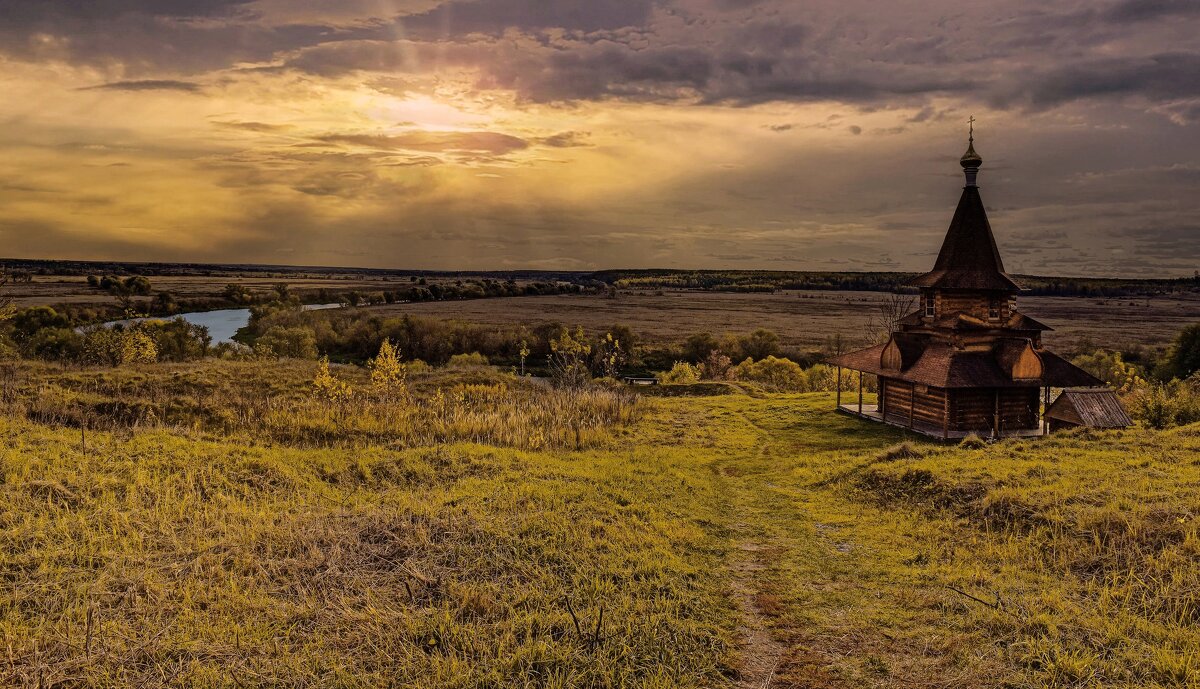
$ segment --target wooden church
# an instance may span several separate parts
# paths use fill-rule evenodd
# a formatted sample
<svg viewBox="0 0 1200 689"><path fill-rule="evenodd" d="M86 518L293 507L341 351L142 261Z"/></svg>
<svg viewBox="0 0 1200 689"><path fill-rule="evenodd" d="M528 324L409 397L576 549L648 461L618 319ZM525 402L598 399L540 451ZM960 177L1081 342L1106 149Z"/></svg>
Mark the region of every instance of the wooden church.
<svg viewBox="0 0 1200 689"><path fill-rule="evenodd" d="M1041 334L1050 328L1016 310L1019 284L1006 273L975 181L983 159L974 150L972 129L968 149L960 162L967 180L933 270L908 282L920 292L919 310L899 319L887 343L833 357L829 362L839 368L838 410L943 438L960 438L972 433L991 437L1040 435L1048 431L1042 419L1043 404L1049 409L1051 388L1086 388L1105 398L1105 407L1121 409L1114 393L1098 379L1042 347ZM857 402L842 405L841 368L859 372ZM878 405L863 405L863 374L878 376Z"/></svg>

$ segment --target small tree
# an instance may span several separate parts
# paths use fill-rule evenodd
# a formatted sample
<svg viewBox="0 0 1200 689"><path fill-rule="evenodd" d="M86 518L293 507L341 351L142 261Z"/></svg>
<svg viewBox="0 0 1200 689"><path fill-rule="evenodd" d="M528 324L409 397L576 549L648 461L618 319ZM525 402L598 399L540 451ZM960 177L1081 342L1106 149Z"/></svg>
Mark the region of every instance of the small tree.
<svg viewBox="0 0 1200 689"><path fill-rule="evenodd" d="M778 335L772 331L765 329L759 329L746 336L740 338L741 354L746 357L758 360L777 355L779 351L779 345L780 341Z"/></svg>
<svg viewBox="0 0 1200 689"><path fill-rule="evenodd" d="M614 378L618 375L619 371L624 365L627 357L619 339L610 332L598 344L596 348L596 361L601 377Z"/></svg>
<svg viewBox="0 0 1200 689"><path fill-rule="evenodd" d="M588 362L592 349L588 343L583 329L580 325L573 334L564 326L558 336L550 340L550 350L549 365L554 383L562 387L572 388L584 386L591 378L588 366Z"/></svg>
<svg viewBox="0 0 1200 689"><path fill-rule="evenodd" d="M915 306L915 298L911 295L896 292L888 295L878 304L877 310L869 319L866 327L868 340L875 343L887 341L898 326L898 322L914 310Z"/></svg>
<svg viewBox="0 0 1200 689"><path fill-rule="evenodd" d="M0 295L0 324L14 316L16 311L12 298L5 295ZM0 274L0 288L6 286L10 279L7 274Z"/></svg>
<svg viewBox="0 0 1200 689"><path fill-rule="evenodd" d="M522 339L520 343L519 355L520 359L520 375L525 377L525 366L526 360L530 353L530 349L527 340Z"/></svg>
<svg viewBox="0 0 1200 689"><path fill-rule="evenodd" d="M377 394L387 400L393 400L403 397L407 394L406 381L406 368L400 359L400 351L387 339L383 339L377 356L369 362L372 384Z"/></svg>
<svg viewBox="0 0 1200 689"><path fill-rule="evenodd" d="M335 403L345 401L351 398L353 393L351 387L346 383L336 378L331 372L328 357L323 357L319 360L317 370L313 382L313 391L315 396L327 402Z"/></svg>
<svg viewBox="0 0 1200 689"><path fill-rule="evenodd" d="M124 364L155 363L158 359L158 348L156 342L143 328L133 327L122 333L119 364Z"/></svg>
<svg viewBox="0 0 1200 689"><path fill-rule="evenodd" d="M731 373L732 363L731 358L716 349L710 351L704 361L700 366L703 378L714 380L727 380L732 377Z"/></svg>
<svg viewBox="0 0 1200 689"><path fill-rule="evenodd" d="M1179 333L1171 349L1169 367L1173 376L1184 380L1200 369L1200 323L1188 327Z"/></svg>
<svg viewBox="0 0 1200 689"><path fill-rule="evenodd" d="M1144 383L1143 378L1136 367L1124 361L1121 353L1099 350L1092 354L1075 357L1071 362L1124 394L1130 392Z"/></svg>

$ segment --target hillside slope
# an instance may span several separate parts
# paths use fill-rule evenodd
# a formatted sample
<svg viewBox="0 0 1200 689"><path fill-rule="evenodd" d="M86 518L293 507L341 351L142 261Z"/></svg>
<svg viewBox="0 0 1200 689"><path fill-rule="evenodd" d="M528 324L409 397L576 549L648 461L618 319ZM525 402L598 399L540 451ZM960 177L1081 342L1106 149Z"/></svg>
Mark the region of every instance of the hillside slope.
<svg viewBox="0 0 1200 689"><path fill-rule="evenodd" d="M1200 680L1197 589L1200 428L1071 436L969 449L916 443L896 450L902 432L836 415L829 395L733 395L644 400L640 420L591 449L526 451L465 443L406 448L375 442L325 449L241 440L212 440L178 430L118 431L88 434L9 417L0 424L0 684L22 686L640 687L759 686L1187 686Z"/></svg>

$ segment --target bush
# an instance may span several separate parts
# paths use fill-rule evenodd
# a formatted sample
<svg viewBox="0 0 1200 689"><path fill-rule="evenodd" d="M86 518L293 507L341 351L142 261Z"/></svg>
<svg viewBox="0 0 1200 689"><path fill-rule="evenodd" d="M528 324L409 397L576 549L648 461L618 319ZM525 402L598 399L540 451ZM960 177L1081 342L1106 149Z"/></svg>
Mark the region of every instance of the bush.
<svg viewBox="0 0 1200 689"><path fill-rule="evenodd" d="M1143 377L1137 367L1125 362L1121 353L1099 350L1091 354L1078 356L1073 359L1072 363L1095 376L1119 391L1124 392L1130 392L1143 383Z"/></svg>
<svg viewBox="0 0 1200 689"><path fill-rule="evenodd" d="M765 359L779 354L779 336L772 331L764 329L758 329L752 333L739 339L742 357L753 359Z"/></svg>
<svg viewBox="0 0 1200 689"><path fill-rule="evenodd" d="M405 369L408 374L421 374L433 372L433 367L424 361L419 359L408 361L405 365Z"/></svg>
<svg viewBox="0 0 1200 689"><path fill-rule="evenodd" d="M700 381L700 370L695 366L686 362L678 361L674 365L670 371L657 374L658 382L665 385L693 384Z"/></svg>
<svg viewBox="0 0 1200 689"><path fill-rule="evenodd" d="M489 361L487 357L477 352L458 354L452 355L447 363L447 367L452 368L466 368L489 365Z"/></svg>
<svg viewBox="0 0 1200 689"><path fill-rule="evenodd" d="M1186 381L1174 380L1167 383L1142 385L1128 399L1129 410L1132 417L1153 428L1160 429L1178 425L1186 425L1200 421L1200 377L1194 376Z"/></svg>
<svg viewBox="0 0 1200 689"><path fill-rule="evenodd" d="M751 359L747 359L733 368L732 375L737 380L757 383L772 390L795 392L806 392L811 390L808 375L799 365L787 359L770 356L757 362Z"/></svg>
<svg viewBox="0 0 1200 689"><path fill-rule="evenodd" d="M702 374L702 378L709 380L728 380L733 377L732 362L730 358L722 353L718 350L711 350L700 367Z"/></svg>
<svg viewBox="0 0 1200 689"><path fill-rule="evenodd" d="M255 341L255 351L269 356L302 359L315 359L318 354L315 335L311 329L304 327L289 327L273 326Z"/></svg>
<svg viewBox="0 0 1200 689"><path fill-rule="evenodd" d="M807 370L808 379L811 391L832 392L838 390L838 368L824 364L818 364ZM842 369L840 385L842 391L857 390L858 382L858 373L847 369ZM864 391L873 392L877 391L877 379L873 376L863 376Z"/></svg>
<svg viewBox="0 0 1200 689"><path fill-rule="evenodd" d="M1200 324L1195 324L1184 329L1177 337L1171 349L1168 366L1172 375L1184 380L1200 370Z"/></svg>
<svg viewBox="0 0 1200 689"><path fill-rule="evenodd" d="M50 327L38 330L23 343L22 350L25 355L35 358L61 361L78 359L83 351L83 338L71 328Z"/></svg>
<svg viewBox="0 0 1200 689"><path fill-rule="evenodd" d="M184 362L203 358L208 354L211 343L211 338L206 327L192 324L181 317L167 321L155 320L140 322L137 327L154 341L158 359L162 361Z"/></svg>

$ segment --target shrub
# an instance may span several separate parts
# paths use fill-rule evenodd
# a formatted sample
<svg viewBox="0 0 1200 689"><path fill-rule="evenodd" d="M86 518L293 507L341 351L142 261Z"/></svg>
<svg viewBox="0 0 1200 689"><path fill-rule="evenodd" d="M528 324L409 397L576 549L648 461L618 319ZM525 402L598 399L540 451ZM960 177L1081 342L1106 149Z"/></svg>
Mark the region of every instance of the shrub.
<svg viewBox="0 0 1200 689"><path fill-rule="evenodd" d="M704 361L712 352L719 349L719 344L714 336L710 333L705 332L691 335L685 340L682 353L685 361L696 363Z"/></svg>
<svg viewBox="0 0 1200 689"><path fill-rule="evenodd" d="M772 389L782 391L805 392L811 389L806 372L797 364L787 359L769 356L762 360L757 362L751 359L747 359L735 367L732 372L735 379L759 384Z"/></svg>
<svg viewBox="0 0 1200 689"><path fill-rule="evenodd" d="M573 335L566 327L562 328L558 335L549 342L551 352L549 364L554 382L561 387L580 387L591 380L588 362L592 350L591 345L587 342L583 328L579 325Z"/></svg>
<svg viewBox="0 0 1200 689"><path fill-rule="evenodd" d="M480 353L476 352L457 354L451 356L447 364L448 368L466 368L489 365L489 361L487 357Z"/></svg>
<svg viewBox="0 0 1200 689"><path fill-rule="evenodd" d="M627 360L627 350L620 339L609 332L595 345L595 369L598 376L606 378L616 378L620 370L625 364Z"/></svg>
<svg viewBox="0 0 1200 689"><path fill-rule="evenodd" d="M406 380L406 369L400 360L399 351L392 345L390 341L385 339L381 344L378 355L368 363L371 371L371 381L377 395L388 400L394 400L407 395Z"/></svg>
<svg viewBox="0 0 1200 689"><path fill-rule="evenodd" d="M1100 379L1121 392L1130 392L1143 383L1143 378L1136 367L1124 361L1121 353L1099 350L1094 353L1075 357L1071 362Z"/></svg>
<svg viewBox="0 0 1200 689"><path fill-rule="evenodd" d="M838 368L824 364L818 364L807 370L808 379L811 391L832 392L838 390ZM852 390L857 390L858 382L858 373L847 369L841 369L841 375L840 386L843 391ZM868 377L863 376L864 390L873 392L877 390L877 379L873 376Z"/></svg>
<svg viewBox="0 0 1200 689"><path fill-rule="evenodd" d="M739 341L742 356L753 359L763 359L779 354L779 336L770 330L759 329L748 335L743 337Z"/></svg>
<svg viewBox="0 0 1200 689"><path fill-rule="evenodd" d="M1172 375L1184 380L1200 370L1200 324L1196 324L1186 328L1180 332L1172 346L1168 363Z"/></svg>
<svg viewBox="0 0 1200 689"><path fill-rule="evenodd" d="M26 356L43 359L65 361L79 358L83 350L83 338L71 328L50 327L38 330L23 343L22 350Z"/></svg>
<svg viewBox="0 0 1200 689"><path fill-rule="evenodd" d="M317 371L312 382L314 395L324 401L333 403L346 401L353 396L353 390L349 384L333 376L330 367L328 357L322 357L319 361Z"/></svg>
<svg viewBox="0 0 1200 689"><path fill-rule="evenodd" d="M135 327L154 340L159 360L179 362L201 359L208 354L211 343L211 338L206 327L192 324L180 317L167 321L159 320L143 321Z"/></svg>
<svg viewBox="0 0 1200 689"><path fill-rule="evenodd" d="M114 366L129 364L152 363L158 360L159 353L156 341L148 332L144 324L139 323L127 327L99 328L83 335L82 358L85 362Z"/></svg>
<svg viewBox="0 0 1200 689"><path fill-rule="evenodd" d="M1200 377L1194 376L1186 381L1174 380L1166 383L1141 385L1127 400L1131 416L1151 427L1160 429L1178 425L1186 425L1200 421Z"/></svg>
<svg viewBox="0 0 1200 689"><path fill-rule="evenodd" d="M677 384L693 384L699 382L700 378L700 371L697 367L682 361L677 361L670 371L660 373L656 376L660 384L668 385Z"/></svg>
<svg viewBox="0 0 1200 689"><path fill-rule="evenodd" d="M733 377L732 366L732 362L730 358L718 350L711 350L700 367L701 368L702 378L709 380L728 380Z"/></svg>
<svg viewBox="0 0 1200 689"><path fill-rule="evenodd" d="M987 446L987 442L977 435L973 433L963 438L959 443L959 447L966 449L980 449Z"/></svg>
<svg viewBox="0 0 1200 689"><path fill-rule="evenodd" d="M311 359L316 358L318 352L314 333L311 329L304 327L291 327L273 326L255 340L255 351L268 356L304 359Z"/></svg>

